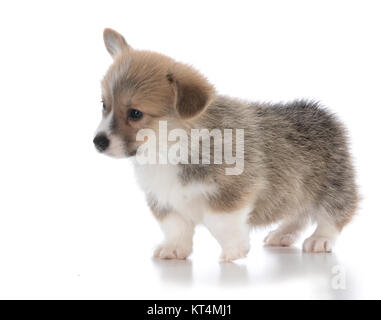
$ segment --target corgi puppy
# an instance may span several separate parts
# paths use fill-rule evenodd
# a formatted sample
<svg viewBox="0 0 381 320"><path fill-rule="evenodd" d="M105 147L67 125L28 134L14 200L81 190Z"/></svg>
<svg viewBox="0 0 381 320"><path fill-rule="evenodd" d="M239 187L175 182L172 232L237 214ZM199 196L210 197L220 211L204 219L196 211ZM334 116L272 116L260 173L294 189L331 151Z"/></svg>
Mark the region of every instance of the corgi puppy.
<svg viewBox="0 0 381 320"><path fill-rule="evenodd" d="M221 261L231 261L245 257L249 250L249 234L252 227L279 223L279 227L265 238L265 244L271 246L290 246L297 240L298 236L309 223L316 223L316 231L304 241L303 248L304 252L330 252L339 233L355 214L358 198L353 168L344 127L334 116L315 102L305 101L296 101L284 104L251 103L218 94L205 77L192 67L158 53L133 49L118 32L110 29L104 29L104 43L113 61L102 82L102 98L103 104L102 119L93 141L97 150L103 154L115 157L131 157L134 163L137 180L146 195L147 201L165 236L165 241L154 251L154 256L163 259L185 259L191 254L194 229L197 224L204 224L222 247Z"/></svg>

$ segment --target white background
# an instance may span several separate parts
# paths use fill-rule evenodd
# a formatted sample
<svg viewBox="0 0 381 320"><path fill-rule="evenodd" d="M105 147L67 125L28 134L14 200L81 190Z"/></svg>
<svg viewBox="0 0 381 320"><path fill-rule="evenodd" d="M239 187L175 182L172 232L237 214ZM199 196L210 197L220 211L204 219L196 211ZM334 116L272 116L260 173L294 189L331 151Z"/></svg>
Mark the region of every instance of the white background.
<svg viewBox="0 0 381 320"><path fill-rule="evenodd" d="M276 298L380 298L380 187L380 125L381 25L379 1L137 1L2 1L0 5L0 85L1 90L0 137L0 298L163 298L223 298L227 299ZM221 93L252 100L283 101L299 98L313 98L321 101L340 116L349 129L361 193L364 197L357 218L345 229L334 254L309 255L300 253L300 245L290 249L265 249L260 242L268 230L256 230L252 236L252 248L248 259L232 264L218 264L219 246L204 228L196 231L194 254L185 262L156 261L151 259L152 250L161 238L159 227L147 208L142 192L138 190L129 160L115 160L97 154L92 144L93 134L101 116L100 81L111 61L103 45L102 32L106 26L121 32L133 47L158 51L195 66L207 76ZM345 277L346 290L334 290L334 266L338 266Z"/></svg>

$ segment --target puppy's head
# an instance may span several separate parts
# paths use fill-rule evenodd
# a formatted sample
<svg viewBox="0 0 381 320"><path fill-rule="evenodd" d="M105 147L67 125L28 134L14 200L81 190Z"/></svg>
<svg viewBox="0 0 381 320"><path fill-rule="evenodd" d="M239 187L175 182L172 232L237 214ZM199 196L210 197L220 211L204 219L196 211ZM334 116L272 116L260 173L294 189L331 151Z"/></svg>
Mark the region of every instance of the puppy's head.
<svg viewBox="0 0 381 320"><path fill-rule="evenodd" d="M94 143L98 151L117 157L134 156L140 144L144 143L136 140L136 135L140 129L151 129L157 133L159 120L167 120L170 126L174 127L185 126L187 122L201 115L214 98L214 88L201 74L189 66L179 63L168 57L154 52L136 50L129 46L122 35L111 29L104 29L104 41L107 50L113 58L113 62L102 81L102 119L95 136Z"/></svg>

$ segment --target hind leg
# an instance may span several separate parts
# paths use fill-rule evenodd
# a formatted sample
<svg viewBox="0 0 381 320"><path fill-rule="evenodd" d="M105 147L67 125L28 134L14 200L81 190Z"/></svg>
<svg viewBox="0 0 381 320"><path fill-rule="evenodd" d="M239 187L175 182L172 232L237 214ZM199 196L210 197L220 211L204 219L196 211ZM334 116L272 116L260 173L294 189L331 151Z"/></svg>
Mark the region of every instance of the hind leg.
<svg viewBox="0 0 381 320"><path fill-rule="evenodd" d="M307 224L309 218L297 215L298 217L290 220L286 220L282 222L280 226L275 230L270 232L264 240L265 245L270 246L290 246L295 243L299 236L301 232Z"/></svg>
<svg viewBox="0 0 381 320"><path fill-rule="evenodd" d="M331 252L334 244L340 232L339 229L331 218L327 216L322 216L317 219L317 226L315 232L308 238L304 241L303 246L303 251L308 252Z"/></svg>

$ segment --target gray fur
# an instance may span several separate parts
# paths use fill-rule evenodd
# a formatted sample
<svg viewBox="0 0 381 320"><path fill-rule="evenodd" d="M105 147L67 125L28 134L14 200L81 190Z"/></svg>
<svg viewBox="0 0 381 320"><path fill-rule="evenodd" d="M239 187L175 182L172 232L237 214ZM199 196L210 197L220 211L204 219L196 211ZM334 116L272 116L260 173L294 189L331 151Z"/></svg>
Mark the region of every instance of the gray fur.
<svg viewBox="0 0 381 320"><path fill-rule="evenodd" d="M233 142L232 150L236 150L234 129L244 129L244 171L238 175L226 175L227 163L215 164L213 142L210 151L210 164L180 164L179 183L186 185L195 182L205 182L204 186L213 186L213 192L202 193L196 201L206 202L209 212L225 214L253 208L248 219L253 226L267 225L282 220L281 226L265 242L271 245L291 245L298 234L310 219L317 221L317 228L313 235L304 242L303 249L309 252L329 252L337 235L355 214L358 202L358 197L354 171L350 155L346 130L336 116L316 102L303 100L282 104L251 103L216 94L215 89L201 73L189 66L157 53L135 50L128 46L123 37L113 30L106 29L104 34L106 47L115 60L102 82L103 98L108 112L112 109L114 113L111 129L125 144L126 155L134 156L139 145L135 137L139 129L150 128L157 131L159 120L167 120L171 128L181 128L190 133L190 129L220 129L233 129ZM162 204L155 193L148 191L148 204L157 218L162 220L176 213L172 203L164 200ZM146 115L142 120L133 123L126 118L127 111L135 107ZM238 248L236 253L222 259L233 260L240 257L248 248ZM164 257L173 258L173 251ZM194 155L196 151L191 149L189 155ZM180 194L180 199L188 197Z"/></svg>
<svg viewBox="0 0 381 320"><path fill-rule="evenodd" d="M233 209L245 200L245 197L255 197L255 208L249 217L253 225L265 225L306 211L312 215L322 210L332 218L339 230L350 220L355 211L358 200L357 190L354 178L354 172L348 149L347 135L345 129L335 116L316 102L300 100L284 104L267 104L247 103L219 95L196 122L196 127L213 128L239 128L245 130L245 169L241 175L227 177L223 174L225 165L184 165L182 176L184 183L194 180L208 180L218 182L220 192L210 200L211 205L219 209Z"/></svg>

